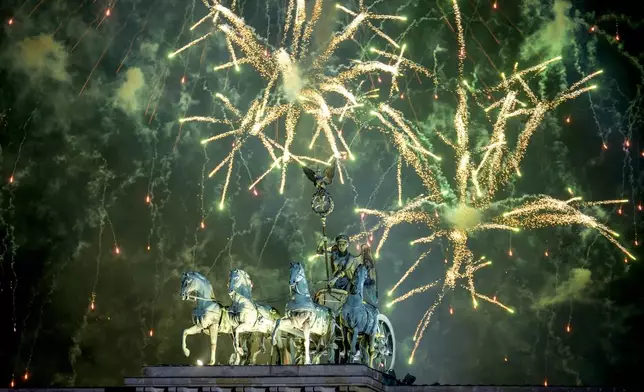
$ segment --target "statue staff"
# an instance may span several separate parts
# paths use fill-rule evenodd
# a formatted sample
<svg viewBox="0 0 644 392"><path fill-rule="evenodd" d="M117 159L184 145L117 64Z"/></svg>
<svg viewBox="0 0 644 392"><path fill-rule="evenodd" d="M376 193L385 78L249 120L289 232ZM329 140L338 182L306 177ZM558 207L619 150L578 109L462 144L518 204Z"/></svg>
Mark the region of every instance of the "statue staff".
<svg viewBox="0 0 644 392"><path fill-rule="evenodd" d="M330 214L334 208L334 203L333 199L326 189L326 186L331 185L335 174L335 160L332 165L328 167L322 172L319 170L316 172L307 167L303 167L304 173L310 181L311 180L316 188L316 190L312 196L311 205L313 211L320 216L322 225L322 233L324 238L326 238L326 216ZM327 252L325 251L325 263L327 278L328 281L330 278L330 267ZM326 251L327 243L325 239L324 245Z"/></svg>

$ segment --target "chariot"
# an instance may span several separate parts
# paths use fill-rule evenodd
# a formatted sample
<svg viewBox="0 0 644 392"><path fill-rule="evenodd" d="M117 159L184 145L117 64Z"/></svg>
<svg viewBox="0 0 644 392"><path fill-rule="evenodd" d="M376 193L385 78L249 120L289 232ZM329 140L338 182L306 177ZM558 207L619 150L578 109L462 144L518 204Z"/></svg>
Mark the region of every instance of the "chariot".
<svg viewBox="0 0 644 392"><path fill-rule="evenodd" d="M371 366L377 370L386 372L392 369L395 363L396 343L393 326L387 316L378 312L377 321L377 327L375 342L375 357ZM335 354L330 356L335 364L349 361L343 349L346 345L342 332L339 328L340 323L337 319L342 305L345 301L348 295L348 291L332 288L322 288L315 293L314 300L317 304L328 307L336 316L336 337L333 349ZM368 365L370 361L366 342L363 336L359 336L358 341L359 341L361 357L352 359ZM364 304L367 306L374 306L369 304Z"/></svg>

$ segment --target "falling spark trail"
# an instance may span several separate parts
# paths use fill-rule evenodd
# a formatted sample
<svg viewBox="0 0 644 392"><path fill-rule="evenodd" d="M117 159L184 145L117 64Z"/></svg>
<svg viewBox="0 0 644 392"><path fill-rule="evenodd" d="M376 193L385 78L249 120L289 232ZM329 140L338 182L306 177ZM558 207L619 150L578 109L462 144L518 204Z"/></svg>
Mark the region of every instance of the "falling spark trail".
<svg viewBox="0 0 644 392"><path fill-rule="evenodd" d="M169 73L169 71L164 75L159 94L154 106L152 113L149 119L148 124L151 124L154 118L155 117L159 102L161 99L165 90L166 82L167 77Z"/></svg>
<svg viewBox="0 0 644 392"><path fill-rule="evenodd" d="M37 109L40 103L40 100L36 106L31 112L29 116L25 122L22 127L23 131L23 136L19 145L16 157L14 161L13 168L11 174L11 179L15 179L16 170L17 170L18 163L20 159L23 147L27 137L27 126Z"/></svg>
<svg viewBox="0 0 644 392"><path fill-rule="evenodd" d="M78 12L85 4L85 2L81 2L77 8L73 11L69 13L65 20L61 20L61 21L56 29L52 34L52 37L56 35L64 23L66 22L68 23L72 16Z"/></svg>
<svg viewBox="0 0 644 392"><path fill-rule="evenodd" d="M118 74L120 70L125 62L132 49L134 42L139 35L142 34L146 27L148 22L148 18L154 6L153 4L148 11L139 31L135 34L130 42L128 49L122 60L117 68L116 73Z"/></svg>
<svg viewBox="0 0 644 392"><path fill-rule="evenodd" d="M152 94L151 94L147 104L146 109L143 116L147 116L151 103L157 92L157 88L162 80L162 76L159 76L156 80L156 81L152 89ZM167 68L165 65L160 74L165 75Z"/></svg>
<svg viewBox="0 0 644 392"><path fill-rule="evenodd" d="M104 48L104 49L99 58L93 67L91 71L81 89L78 95L79 97L82 94L98 65L107 51L109 45ZM111 44L111 39L110 42Z"/></svg>
<svg viewBox="0 0 644 392"><path fill-rule="evenodd" d="M32 17L31 16L40 6L41 5L43 4L45 0L40 0L37 4L28 15L28 17Z"/></svg>
<svg viewBox="0 0 644 392"><path fill-rule="evenodd" d="M99 58L93 67L85 82L78 95L79 96L81 96L93 74L105 54L116 36L127 26L129 19L129 15L128 18L118 31L114 34L112 36L106 45L104 49Z"/></svg>
<svg viewBox="0 0 644 392"><path fill-rule="evenodd" d="M283 205L282 205L273 219L273 223L260 252L258 259L258 265L261 264L262 257L275 228L276 228L278 220L279 220L284 210L288 205L290 203L290 199L286 198L284 201Z"/></svg>
<svg viewBox="0 0 644 392"><path fill-rule="evenodd" d="M98 16L91 22L90 22L84 32L76 43L71 49L70 52L73 52L90 30L92 26L93 23L98 21L99 17Z"/></svg>

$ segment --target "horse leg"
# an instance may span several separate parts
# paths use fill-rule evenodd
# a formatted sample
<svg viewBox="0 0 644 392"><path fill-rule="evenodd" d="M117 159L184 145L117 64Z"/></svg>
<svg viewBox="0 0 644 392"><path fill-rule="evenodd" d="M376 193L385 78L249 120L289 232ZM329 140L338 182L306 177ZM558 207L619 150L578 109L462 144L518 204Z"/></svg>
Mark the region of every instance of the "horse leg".
<svg viewBox="0 0 644 392"><path fill-rule="evenodd" d="M246 365L251 365L254 357L252 352L255 335L249 333L247 337L242 338L243 358L241 364Z"/></svg>
<svg viewBox="0 0 644 392"><path fill-rule="evenodd" d="M233 333L233 339L234 343L233 345L235 353L235 359L234 364L239 365L241 361L242 357L244 351L241 345L240 338L240 334L243 333L249 332L251 328L248 327L248 324L240 324L235 329Z"/></svg>
<svg viewBox="0 0 644 392"><path fill-rule="evenodd" d="M372 368L373 368L373 362L375 358L375 344L376 333L373 334L369 336L368 343L368 351L369 359L368 366Z"/></svg>
<svg viewBox="0 0 644 392"><path fill-rule="evenodd" d="M303 322L302 329L304 336L304 345L305 353L304 364L306 365L310 365L311 363L310 352L310 318Z"/></svg>
<svg viewBox="0 0 644 392"><path fill-rule="evenodd" d="M356 349L359 332L355 329L354 328L351 332L350 349L351 349L350 354L351 352L351 361L353 362L356 355Z"/></svg>
<svg viewBox="0 0 644 392"><path fill-rule="evenodd" d="M264 347L265 339L265 335L261 335L259 338L260 340L258 345L258 349L252 353L252 355L250 359L250 364L252 365L256 365L257 363L257 357L260 353L264 353L265 351ZM252 348L252 341L251 343L251 350Z"/></svg>
<svg viewBox="0 0 644 392"><path fill-rule="evenodd" d="M262 353L266 353L266 346L265 348L267 336L266 334L263 334L261 337L259 348L259 351Z"/></svg>
<svg viewBox="0 0 644 392"><path fill-rule="evenodd" d="M241 356L242 354L240 365L252 365L253 354L252 349L253 351L254 341L256 337L254 333L247 333L243 335L240 341L240 346L242 349Z"/></svg>
<svg viewBox="0 0 644 392"><path fill-rule="evenodd" d="M292 363L291 342L290 338L287 337L286 339L278 339L276 348L277 347L279 354L279 364L284 365L289 365Z"/></svg>
<svg viewBox="0 0 644 392"><path fill-rule="evenodd" d="M239 365L239 364L241 360L240 350L244 350L240 347L240 343L239 341L240 337L240 333L239 331L240 327L238 326L233 333L233 340L234 358L233 365Z"/></svg>
<svg viewBox="0 0 644 392"><path fill-rule="evenodd" d="M282 331L286 331L286 335L289 336L295 333L298 337L296 328L292 320L286 317L282 317L276 321L276 325L273 331L272 342L273 346L277 345L277 346L281 352L281 357L280 361L283 364L290 364L291 360L290 341L287 337L286 342L283 341L282 336Z"/></svg>
<svg viewBox="0 0 644 392"><path fill-rule="evenodd" d="M267 352L266 347L266 342L268 341L270 342L271 340L269 335L262 335L262 337L260 349L261 353L265 353ZM267 364L271 365L272 351L272 346L271 346L269 354L269 361Z"/></svg>
<svg viewBox="0 0 644 392"><path fill-rule="evenodd" d="M290 338L287 337L286 339L282 339L278 340L277 345L277 349L279 353L279 361L281 365L288 365L292 362L291 358L290 343Z"/></svg>
<svg viewBox="0 0 644 392"><path fill-rule="evenodd" d="M182 348L185 356L189 358L190 352L190 351L187 347L187 336L193 335L201 332L201 328L196 325L194 325L191 327L183 330L182 339Z"/></svg>
<svg viewBox="0 0 644 392"><path fill-rule="evenodd" d="M351 357L353 349L351 345L352 332L349 328L345 328L344 333L344 351L345 357L344 359L345 363L351 363Z"/></svg>
<svg viewBox="0 0 644 392"><path fill-rule="evenodd" d="M246 365L247 358L246 354L247 350L249 336L246 335L242 333L240 333L237 347L239 347L240 348L239 353L239 358L236 358L236 365Z"/></svg>
<svg viewBox="0 0 644 392"><path fill-rule="evenodd" d="M218 329L219 329L217 324L213 323L209 328L210 338L211 347L211 351L210 360L208 364L211 365L215 365L216 355L216 351L218 336Z"/></svg>
<svg viewBox="0 0 644 392"><path fill-rule="evenodd" d="M342 347L338 350L340 355L338 361L340 363L346 363L346 361L348 357L348 331L346 327L342 326L340 328L342 344Z"/></svg>
<svg viewBox="0 0 644 392"><path fill-rule="evenodd" d="M273 346L276 344L277 340L281 338L280 327L282 319L281 318L276 321L274 329L273 329L271 337Z"/></svg>
<svg viewBox="0 0 644 392"><path fill-rule="evenodd" d="M336 363L335 352L335 326L333 320L329 320L329 328L327 332L326 345L328 352L328 363L331 364Z"/></svg>
<svg viewBox="0 0 644 392"><path fill-rule="evenodd" d="M271 335L271 362L273 357L273 352L276 348L277 353L276 364L281 365L287 364L288 360L286 357L286 349L283 343L282 338L281 331L283 326L282 322L283 320L286 324L289 320L285 318L280 318L276 320L276 322L273 331Z"/></svg>
<svg viewBox="0 0 644 392"><path fill-rule="evenodd" d="M234 365L234 362L236 358L235 340L234 336L234 332L235 331L231 332L229 336L230 336L233 349L233 353L230 355L228 364L230 365Z"/></svg>
<svg viewBox="0 0 644 392"><path fill-rule="evenodd" d="M274 341L271 336L270 343L270 356L269 365L284 365L283 354L283 350L281 338ZM273 356L276 355L276 357Z"/></svg>
<svg viewBox="0 0 644 392"><path fill-rule="evenodd" d="M283 348L282 344L281 339L277 339L277 344L273 344L273 340L271 338L271 343L270 360L269 364L273 364L273 361L275 361L275 363L274 364L279 365L284 365L283 354ZM276 356L275 360L273 360L273 354L274 356L275 351L277 356Z"/></svg>

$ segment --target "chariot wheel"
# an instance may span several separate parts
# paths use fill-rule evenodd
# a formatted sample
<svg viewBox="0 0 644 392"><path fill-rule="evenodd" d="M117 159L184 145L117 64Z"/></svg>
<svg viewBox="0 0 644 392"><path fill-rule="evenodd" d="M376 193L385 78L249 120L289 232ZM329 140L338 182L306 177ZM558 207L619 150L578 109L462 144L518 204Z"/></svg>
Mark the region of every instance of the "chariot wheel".
<svg viewBox="0 0 644 392"><path fill-rule="evenodd" d="M383 314L378 314L377 323L377 329L375 357L373 361L373 367L377 370L384 372L386 372L393 369L395 363L396 343L393 327L389 319Z"/></svg>

